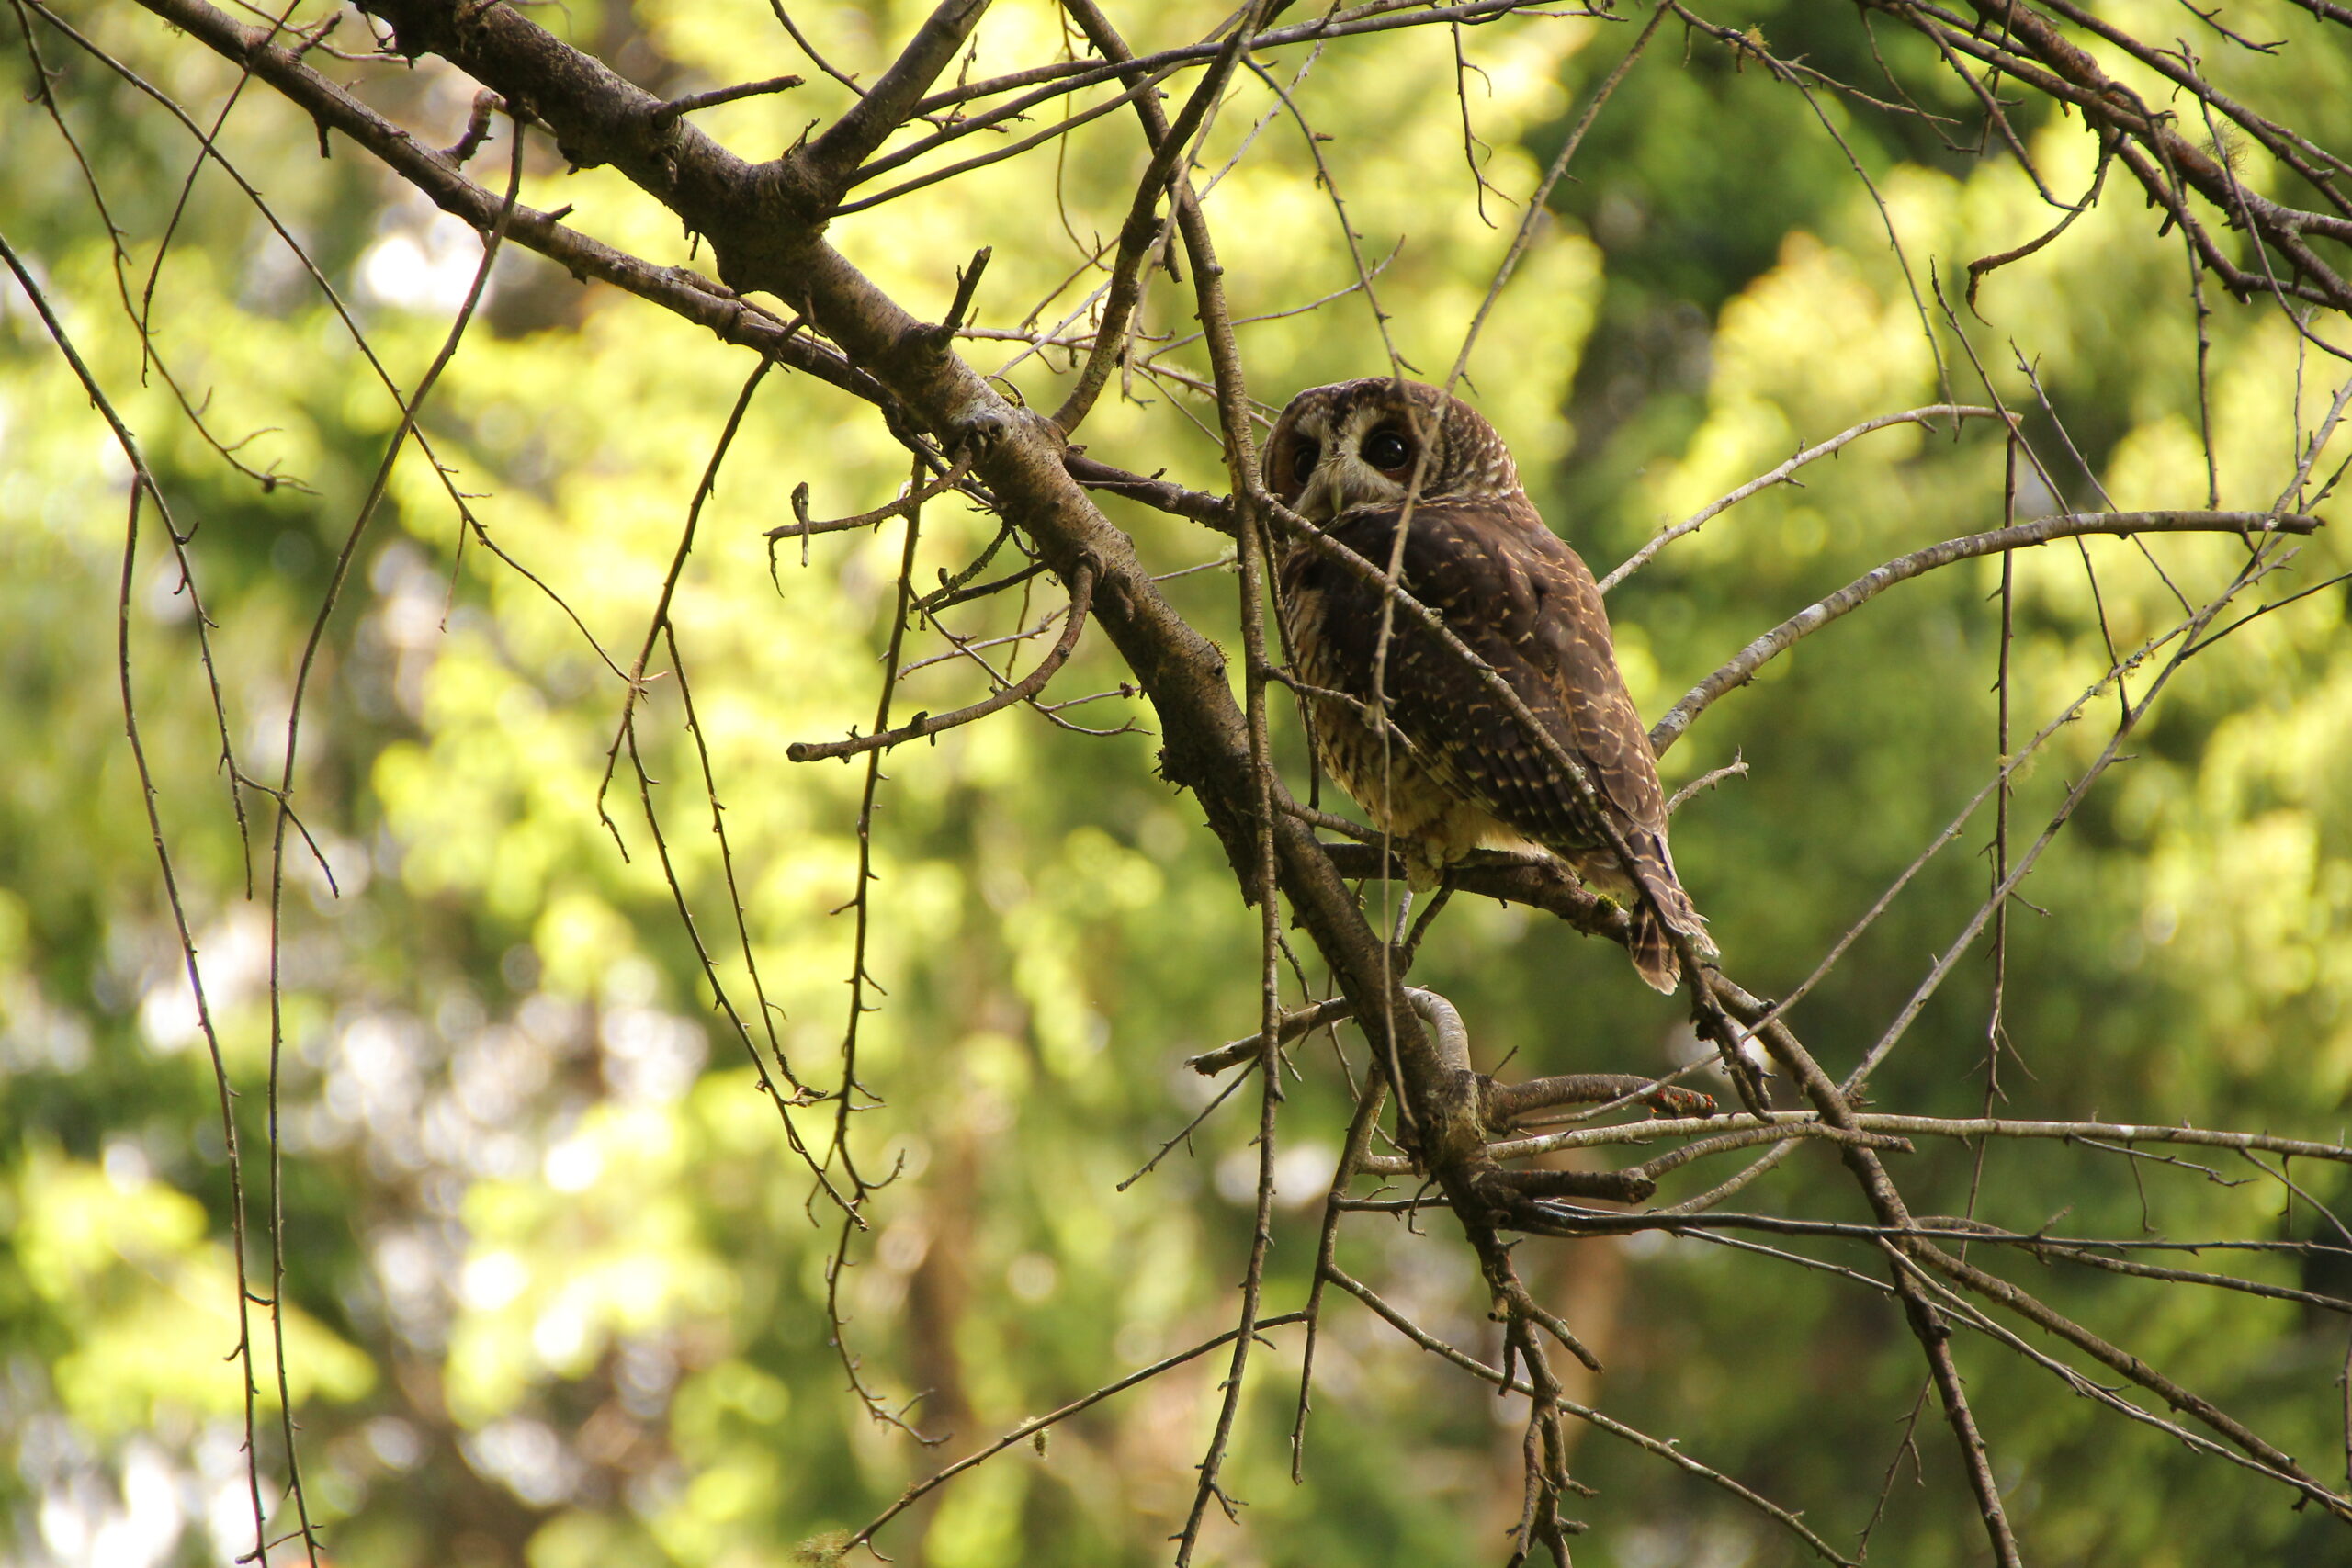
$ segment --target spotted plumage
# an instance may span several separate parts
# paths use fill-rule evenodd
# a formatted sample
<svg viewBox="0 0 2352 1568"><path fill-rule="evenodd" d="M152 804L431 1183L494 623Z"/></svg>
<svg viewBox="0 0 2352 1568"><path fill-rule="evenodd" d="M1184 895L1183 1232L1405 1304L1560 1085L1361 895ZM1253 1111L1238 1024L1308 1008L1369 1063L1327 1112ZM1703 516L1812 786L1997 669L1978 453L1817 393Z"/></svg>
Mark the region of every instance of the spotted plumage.
<svg viewBox="0 0 2352 1568"><path fill-rule="evenodd" d="M1433 886L1445 867L1477 848L1544 848L1635 915L1634 964L1648 985L1671 992L1680 966L1659 915L1711 954L1702 922L1679 882L1668 843L1665 805L1650 742L1616 668L1607 616L1593 579L1577 554L1548 529L1525 494L1508 450L1491 426L1463 400L1419 383L1370 378L1302 391L1284 411L1264 452L1264 479L1276 497L1378 568L1387 569L1403 523L1400 584L1503 678L1544 730L1579 763L1650 893L1644 900L1575 784L1544 745L1456 654L1408 613L1391 612L1384 656L1382 586L1305 541L1291 546L1279 567L1284 623L1299 680L1357 702L1308 695L1317 753L1326 770L1394 840L1416 888ZM1392 729L1386 746L1361 706L1374 696L1376 660Z"/></svg>

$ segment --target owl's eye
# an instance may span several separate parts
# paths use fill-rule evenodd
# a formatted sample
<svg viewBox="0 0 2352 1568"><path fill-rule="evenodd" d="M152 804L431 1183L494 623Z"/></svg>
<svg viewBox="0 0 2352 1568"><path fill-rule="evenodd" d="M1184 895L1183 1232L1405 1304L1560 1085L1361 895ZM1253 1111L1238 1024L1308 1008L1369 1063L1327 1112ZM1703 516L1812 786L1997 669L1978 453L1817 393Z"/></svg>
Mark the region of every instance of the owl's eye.
<svg viewBox="0 0 2352 1568"><path fill-rule="evenodd" d="M1292 478L1295 483L1305 485L1312 476L1319 458L1319 445L1312 440L1300 440L1295 446L1291 464Z"/></svg>
<svg viewBox="0 0 2352 1568"><path fill-rule="evenodd" d="M1362 448L1364 458L1376 468L1385 471L1399 469L1409 465L1411 455L1410 447L1403 436L1391 427L1374 431L1366 438Z"/></svg>

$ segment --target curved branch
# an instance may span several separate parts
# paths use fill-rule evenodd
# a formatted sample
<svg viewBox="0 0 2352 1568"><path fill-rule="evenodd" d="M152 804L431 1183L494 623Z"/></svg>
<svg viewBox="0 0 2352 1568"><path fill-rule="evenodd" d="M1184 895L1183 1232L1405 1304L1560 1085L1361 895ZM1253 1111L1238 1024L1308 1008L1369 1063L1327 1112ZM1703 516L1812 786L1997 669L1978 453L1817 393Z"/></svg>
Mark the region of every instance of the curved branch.
<svg viewBox="0 0 2352 1568"><path fill-rule="evenodd" d="M1959 560L2086 536L2125 536L2146 533L2310 534L2324 524L2309 515L2260 513L2175 511L2068 514L1943 542L1886 563L1760 636L1686 694L1649 732L1654 750L1662 756L1698 715L1725 693L1748 682L1761 666L1803 638L1894 584Z"/></svg>
<svg viewBox="0 0 2352 1568"><path fill-rule="evenodd" d="M1796 469L1825 457L1834 456L1854 440L1881 429L1906 423L1928 425L1933 418L2005 418L2000 410L1977 406L1939 404L1883 415L1861 423L1810 448L1804 448L1780 466L1716 500L1684 521L1660 532L1600 580L1598 586L1603 594L1650 560L1666 546L1694 531L1716 516L1762 491L1790 481Z"/></svg>

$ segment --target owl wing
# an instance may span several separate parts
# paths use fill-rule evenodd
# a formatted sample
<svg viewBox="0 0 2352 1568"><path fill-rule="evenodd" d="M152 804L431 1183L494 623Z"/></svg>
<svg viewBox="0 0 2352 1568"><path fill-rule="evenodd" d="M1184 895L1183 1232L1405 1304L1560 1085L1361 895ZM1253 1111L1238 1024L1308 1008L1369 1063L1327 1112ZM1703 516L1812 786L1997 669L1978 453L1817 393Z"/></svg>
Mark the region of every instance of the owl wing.
<svg viewBox="0 0 2352 1568"><path fill-rule="evenodd" d="M1649 739L1618 672L1605 612L1590 571L1521 496L1499 501L1426 502L1416 506L1407 533L1401 583L1506 681L1538 723L1578 762L1621 827L1664 837L1666 813ZM1408 613L1393 617L1385 681L1393 720L1435 775L1527 837L1556 849L1593 849L1606 842L1575 787L1543 746L1456 655ZM1380 621L1380 588L1336 563L1318 562L1317 587L1328 596L1324 627L1366 696ZM1390 510L1350 513L1331 532L1379 567L1389 560L1399 513Z"/></svg>

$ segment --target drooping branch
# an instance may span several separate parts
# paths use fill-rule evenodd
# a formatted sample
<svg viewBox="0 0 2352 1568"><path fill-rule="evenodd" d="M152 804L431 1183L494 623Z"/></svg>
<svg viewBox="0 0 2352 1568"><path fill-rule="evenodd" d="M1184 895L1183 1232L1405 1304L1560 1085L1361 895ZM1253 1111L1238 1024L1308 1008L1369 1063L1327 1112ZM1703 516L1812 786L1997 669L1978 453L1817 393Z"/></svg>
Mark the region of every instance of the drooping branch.
<svg viewBox="0 0 2352 1568"><path fill-rule="evenodd" d="M2158 1371L2141 1358L2112 1344L2046 1305L2030 1293L1927 1241L1914 1241L1904 1250L1931 1269L2062 1339L2217 1432L2248 1456L2341 1521L2352 1524L2352 1501L2317 1482L2290 1455L2216 1405Z"/></svg>
<svg viewBox="0 0 2352 1568"><path fill-rule="evenodd" d="M1611 1435L1641 1448L1690 1473L1725 1490L1790 1530L1826 1561L1847 1568L1858 1566L1818 1537L1797 1516L1777 1506L1734 1480L1690 1458L1678 1444L1651 1438L1576 1401L1562 1398L1557 1401L1565 1411ZM1501 1390L1532 1395L1535 1391L1524 1382L1487 1365L1426 1333L1365 1285L1336 1267L1328 1271L1330 1280L1355 1297L1409 1340Z"/></svg>

